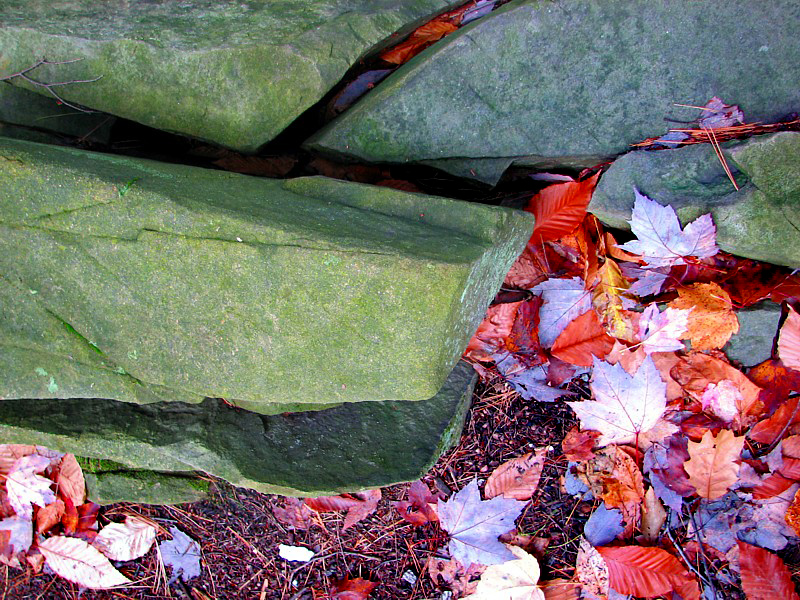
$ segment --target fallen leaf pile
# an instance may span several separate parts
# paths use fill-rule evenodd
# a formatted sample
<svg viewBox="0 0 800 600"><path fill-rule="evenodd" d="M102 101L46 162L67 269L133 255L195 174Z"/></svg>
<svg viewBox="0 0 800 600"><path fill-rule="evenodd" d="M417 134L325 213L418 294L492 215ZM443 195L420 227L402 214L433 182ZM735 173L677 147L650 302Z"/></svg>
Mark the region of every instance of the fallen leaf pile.
<svg viewBox="0 0 800 600"><path fill-rule="evenodd" d="M82 469L73 455L59 453L40 446L7 444L0 446L0 553L0 562L10 567L20 567L26 562L37 574L46 565L57 574L84 587L100 589L129 585L134 583L113 566L110 561L130 561L145 555L152 547L156 537L156 529L150 522L130 515L121 523L110 523L100 529L97 520L99 505L86 501L86 489Z"/></svg>
<svg viewBox="0 0 800 600"><path fill-rule="evenodd" d="M789 571L777 553L800 532L800 318L800 276L787 270L723 253L717 248L715 224L708 214L682 226L674 210L636 191L630 222L633 239L621 244L586 209L599 175L551 185L531 199L528 209L538 216L531 240L505 280L504 291L520 290L512 303L492 305L464 355L485 380L503 380L527 400L550 402L588 386L592 397L567 399L581 423L561 443L569 464L564 489L598 503L586 524L572 582L584 596L604 598L615 593L640 597L671 596L695 600L736 583L737 576L748 599L798 598ZM761 301L782 303L784 316L771 359L748 370L730 362L723 349L739 328L737 311ZM486 497L512 471L524 490L531 455L523 455L511 465L501 465L486 484ZM480 502L475 488L459 506L462 521L492 519L488 501ZM440 521L451 536L451 557L494 565L486 556L458 549L460 529L441 516ZM735 108L721 105L715 119L736 119ZM469 546L488 549L488 529ZM481 583L472 598L490 597L479 590L496 589Z"/></svg>

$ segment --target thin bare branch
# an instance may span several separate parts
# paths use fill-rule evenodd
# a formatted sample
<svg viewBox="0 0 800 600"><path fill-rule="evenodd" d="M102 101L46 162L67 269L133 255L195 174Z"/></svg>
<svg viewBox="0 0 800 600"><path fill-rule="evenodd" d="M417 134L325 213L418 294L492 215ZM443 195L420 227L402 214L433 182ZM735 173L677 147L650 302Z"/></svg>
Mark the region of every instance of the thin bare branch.
<svg viewBox="0 0 800 600"><path fill-rule="evenodd" d="M62 61L50 61L45 58L42 58L32 65L15 73L8 75L0 76L0 81L9 81L17 77L36 87L42 88L48 91L58 102L75 110L86 113L96 112L68 102L53 89L54 87L80 83L91 83L97 81L102 78L102 75L92 79L79 79L57 82L46 83L37 80L27 75L39 67L44 65L51 66L70 64L83 60L83 58L74 59Z"/></svg>

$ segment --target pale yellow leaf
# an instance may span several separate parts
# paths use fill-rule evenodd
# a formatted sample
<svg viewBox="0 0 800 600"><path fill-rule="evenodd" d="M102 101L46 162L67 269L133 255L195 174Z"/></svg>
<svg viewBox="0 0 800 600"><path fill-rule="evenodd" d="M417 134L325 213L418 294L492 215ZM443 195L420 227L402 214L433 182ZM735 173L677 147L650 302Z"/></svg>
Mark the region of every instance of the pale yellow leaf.
<svg viewBox="0 0 800 600"><path fill-rule="evenodd" d="M688 448L690 459L684 463L684 468L689 476L689 481L696 489L700 497L712 500L722 497L737 480L740 466L738 462L744 442L744 436L737 437L729 430L721 430L716 438L711 431L706 431L700 442L688 441Z"/></svg>
<svg viewBox="0 0 800 600"><path fill-rule="evenodd" d="M544 594L538 585L540 570L537 560L519 547L507 545L508 549L513 553L516 559L493 565L488 566L482 575L474 593L464 599L466 600L496 600L501 598L505 600L545 600Z"/></svg>
<svg viewBox="0 0 800 600"><path fill-rule="evenodd" d="M142 556L148 552L156 538L156 530L154 526L141 519L129 516L124 523L111 523L103 528L96 537L93 543L95 547L112 560L122 561L133 560Z"/></svg>
<svg viewBox="0 0 800 600"><path fill-rule="evenodd" d="M62 577L79 585L94 589L104 589L133 583L113 567L107 558L96 549L83 540L76 538L60 536L56 536L44 540L39 543L39 549L45 557L47 563L53 571Z"/></svg>

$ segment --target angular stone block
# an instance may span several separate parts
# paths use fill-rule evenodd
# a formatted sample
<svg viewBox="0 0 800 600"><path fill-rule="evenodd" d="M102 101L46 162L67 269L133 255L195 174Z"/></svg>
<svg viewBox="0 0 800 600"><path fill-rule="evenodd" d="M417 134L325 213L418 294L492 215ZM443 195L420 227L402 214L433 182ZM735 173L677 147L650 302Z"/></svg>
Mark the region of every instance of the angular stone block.
<svg viewBox="0 0 800 600"><path fill-rule="evenodd" d="M76 0L54 3L49 0L3 0L0 12L0 74L10 74L31 66L43 57L51 61L77 61L70 64L42 66L29 74L41 82L100 79L92 82L59 86L58 93L66 100L168 131L190 135L243 151L253 151L273 138L306 109L316 103L362 55L385 38L451 6L447 0L294 0L286 2L233 2L214 0L160 0L153 2L103 2Z"/></svg>
<svg viewBox="0 0 800 600"><path fill-rule="evenodd" d="M694 110L673 106L677 103L704 106L715 94L730 104L739 104L750 122L770 122L799 109L800 41L797 24L800 20L800 5L792 0L755 3L749 0L709 0L704 2L632 0L530 0L510 2L482 19L469 24L415 57L379 84L358 103L309 140L309 147L372 162L423 162L494 184L508 165L519 159L547 170L555 165L590 166L628 150L631 144L666 132L670 124L664 118L683 120L694 118Z"/></svg>
<svg viewBox="0 0 800 600"><path fill-rule="evenodd" d="M479 324L490 301L532 231L532 216L519 211L319 178L280 181L10 140L0 142L0 398L110 398L140 403L167 400L194 402L213 396L264 413L299 410L297 404L320 405L343 402L426 399L437 393Z"/></svg>
<svg viewBox="0 0 800 600"><path fill-rule="evenodd" d="M141 405L98 399L45 400L8 400L0 402L0 438L7 443L33 443L91 458L112 460L132 468L166 472L205 471L237 485L283 495L316 495L340 493L412 480L424 474L446 450L458 441L470 402L476 377L470 365L460 361L436 396L419 402L371 402L349 403L328 410L268 416L233 408L210 398L196 405L172 402Z"/></svg>

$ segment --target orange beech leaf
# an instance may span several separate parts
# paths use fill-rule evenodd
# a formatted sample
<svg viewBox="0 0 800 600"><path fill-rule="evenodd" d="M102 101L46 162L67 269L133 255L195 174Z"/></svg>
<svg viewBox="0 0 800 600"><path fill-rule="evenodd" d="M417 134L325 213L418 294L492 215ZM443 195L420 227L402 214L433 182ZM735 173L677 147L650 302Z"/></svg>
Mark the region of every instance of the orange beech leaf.
<svg viewBox="0 0 800 600"><path fill-rule="evenodd" d="M610 587L620 593L643 597L660 596L683 587L693 579L677 558L662 549L653 547L625 546L621 547L600 547L596 549L605 561L608 568Z"/></svg>
<svg viewBox="0 0 800 600"><path fill-rule="evenodd" d="M582 461L591 460L595 455L593 449L597 439L602 435L599 431L589 430L582 430L576 425L569 430L561 444L564 456L570 461Z"/></svg>
<svg viewBox="0 0 800 600"><path fill-rule="evenodd" d="M787 432L793 432L793 428L800 422L800 408L798 404L800 397L795 396L786 400L776 411L772 416L757 423L751 430L748 435L752 440L762 443L771 444Z"/></svg>
<svg viewBox="0 0 800 600"><path fill-rule="evenodd" d="M689 441L688 448L690 458L684 465L684 469L689 476L689 481L696 489L700 497L712 500L722 497L738 479L739 467L738 461L743 447L744 437L737 437L729 430L721 430L716 437L708 430L700 442Z"/></svg>
<svg viewBox="0 0 800 600"><path fill-rule="evenodd" d="M82 469L73 454L65 454L59 464L56 476L55 481L58 486L58 492L62 497L69 496L76 506L83 504L86 499L86 486Z"/></svg>
<svg viewBox="0 0 800 600"><path fill-rule="evenodd" d="M496 468L486 482L484 493L487 499L501 495L505 498L520 500L529 500L537 489L548 450L547 447L542 447L531 453L507 461Z"/></svg>
<svg viewBox="0 0 800 600"><path fill-rule="evenodd" d="M378 585L378 583L361 578L350 579L348 576L343 579L332 582L336 591L332 596L332 600L365 600Z"/></svg>
<svg viewBox="0 0 800 600"><path fill-rule="evenodd" d="M733 311L730 296L717 283L696 283L689 286L678 288L679 297L668 304L669 307L677 309L692 309L688 316L687 332L681 338L691 340L693 350L702 351L722 348L728 341L733 334L739 332L739 322Z"/></svg>
<svg viewBox="0 0 800 600"><path fill-rule="evenodd" d="M748 370L747 375L749 379L762 388L759 398L764 403L764 414L771 414L784 403L792 391L800 391L800 371L788 368L779 360L769 359Z"/></svg>
<svg viewBox="0 0 800 600"><path fill-rule="evenodd" d="M586 215L586 210L598 180L600 172L581 182L566 182L548 186L531 198L525 210L534 214L537 219L531 239L531 243L538 244L557 239L567 234L574 232L581 223Z"/></svg>
<svg viewBox="0 0 800 600"><path fill-rule="evenodd" d="M457 30L457 26L441 18L437 18L419 27L403 42L395 46L383 51L380 55L380 59L386 62L399 65L406 62L425 48L447 35Z"/></svg>
<svg viewBox="0 0 800 600"><path fill-rule="evenodd" d="M762 548L738 540L739 558L742 586L748 600L800 600L791 577L791 573L781 558Z"/></svg>
<svg viewBox="0 0 800 600"><path fill-rule="evenodd" d="M60 523L65 511L65 504L61 499L58 499L44 507L38 508L36 512L36 527L35 529L37 533L46 533L56 525Z"/></svg>
<svg viewBox="0 0 800 600"><path fill-rule="evenodd" d="M614 339L607 334L600 323L596 313L592 308L575 319L565 327L553 344L551 351L553 355L566 362L580 366L591 366L595 357L602 359L610 352L614 345Z"/></svg>
<svg viewBox="0 0 800 600"><path fill-rule="evenodd" d="M596 548L608 566L608 585L618 592L635 596L659 596L673 591L691 581L692 577L680 561L667 551L660 548L646 548L639 546L617 546Z"/></svg>
<svg viewBox="0 0 800 600"><path fill-rule="evenodd" d="M778 340L778 354L783 364L791 369L800 370L800 315L790 305L788 315L781 328Z"/></svg>
<svg viewBox="0 0 800 600"><path fill-rule="evenodd" d="M492 361L491 356L505 346L505 341L510 337L519 307L526 301L520 301L511 303L497 304L489 307L486 315L475 333L470 340L464 353L464 357L477 361Z"/></svg>
<svg viewBox="0 0 800 600"><path fill-rule="evenodd" d="M754 499L765 499L777 496L784 492L797 482L784 476L779 473L775 473L764 479L758 485L751 490Z"/></svg>
<svg viewBox="0 0 800 600"><path fill-rule="evenodd" d="M343 510L347 510L342 531L354 525L374 512L381 497L381 491L377 489L357 493L315 498L305 498L304 503L312 509L319 512L335 512Z"/></svg>

